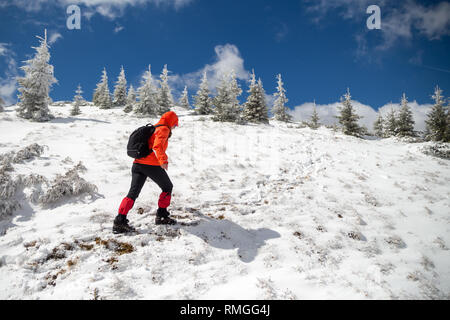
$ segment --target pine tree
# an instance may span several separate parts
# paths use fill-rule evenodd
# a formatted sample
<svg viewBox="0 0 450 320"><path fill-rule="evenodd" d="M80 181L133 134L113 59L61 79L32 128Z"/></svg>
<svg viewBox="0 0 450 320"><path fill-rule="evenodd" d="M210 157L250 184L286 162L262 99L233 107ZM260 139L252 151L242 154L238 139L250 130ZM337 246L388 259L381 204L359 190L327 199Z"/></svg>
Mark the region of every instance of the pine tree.
<svg viewBox="0 0 450 320"><path fill-rule="evenodd" d="M254 71L253 71L248 92L249 92L249 95L243 109L243 119L249 122L258 123L268 123L268 114L267 105L265 99L265 93L261 79L256 82L256 77Z"/></svg>
<svg viewBox="0 0 450 320"><path fill-rule="evenodd" d="M229 85L231 104L231 112L234 112L234 116L230 117L235 121L238 121L240 118L242 112L242 108L239 101L239 97L243 92L241 88L238 83L234 69L232 69L230 75L230 80Z"/></svg>
<svg viewBox="0 0 450 320"><path fill-rule="evenodd" d="M431 97L434 99L435 103L430 112L426 121L426 139L434 141L444 141L447 128L447 120L448 116L445 111L444 105L445 101L442 95L442 90L437 86L436 86L434 95Z"/></svg>
<svg viewBox="0 0 450 320"><path fill-rule="evenodd" d="M81 114L81 110L80 107L84 99L82 96L83 90L82 92L81 87L79 84L78 87L76 91L75 90L76 94L74 97L74 100L73 107L71 111L71 115L73 116Z"/></svg>
<svg viewBox="0 0 450 320"><path fill-rule="evenodd" d="M105 67L102 73L102 77L100 83L98 83L93 96L93 103L101 109L108 109L112 107L112 102L111 95L109 89L107 72Z"/></svg>
<svg viewBox="0 0 450 320"><path fill-rule="evenodd" d="M310 123L310 127L315 130L316 128L317 130L320 126L319 120L320 122L319 116L317 112L317 109L315 101L314 102L313 112L312 114Z"/></svg>
<svg viewBox="0 0 450 320"><path fill-rule="evenodd" d="M396 113L392 107L391 110L388 114L386 119L385 128L385 136L388 137L396 136L398 132L398 122Z"/></svg>
<svg viewBox="0 0 450 320"><path fill-rule="evenodd" d="M233 70L231 74L223 74L221 82L217 88L217 96L213 100L215 107L214 111L215 115L213 119L217 121L228 122L234 122L238 120L240 112L240 108L239 104L238 97L242 92L238 84Z"/></svg>
<svg viewBox="0 0 450 320"><path fill-rule="evenodd" d="M276 120L280 121L287 122L291 121L292 117L292 116L287 113L288 109L285 104L289 101L286 96L286 91L283 86L282 78L281 74L278 74L277 77L278 82L277 91L274 95L278 98L275 101L273 109L273 113Z"/></svg>
<svg viewBox="0 0 450 320"><path fill-rule="evenodd" d="M384 120L382 115L379 111L378 114L378 116L373 126L376 137L377 136L381 138L385 137L384 136Z"/></svg>
<svg viewBox="0 0 450 320"><path fill-rule="evenodd" d="M181 97L179 101L179 105L183 108L189 110L191 109L189 102L189 100L187 86L185 86L184 90Z"/></svg>
<svg viewBox="0 0 450 320"><path fill-rule="evenodd" d="M52 85L58 81L53 77L54 71L53 66L49 64L50 59L49 46L47 43L47 32L46 29L44 38L38 37L40 43L40 47L33 47L36 51L35 58L25 61L25 65L20 68L25 72L25 76L18 79L19 86L18 91L20 92L19 96L20 102L17 112L20 117L40 122L47 121L53 118L49 110L48 105L50 101L49 92Z"/></svg>
<svg viewBox="0 0 450 320"><path fill-rule="evenodd" d="M340 114L337 118L339 119L339 124L341 125L344 134L360 137L364 133L364 129L358 125L358 120L362 118L355 113L353 107L351 103L351 97L349 89L347 89L347 93L341 98L342 108L340 108Z"/></svg>
<svg viewBox="0 0 450 320"><path fill-rule="evenodd" d="M203 76L203 78L196 96L194 96L195 104L194 106L196 114L203 115L207 115L212 114L213 110L212 109L212 100L210 97L210 93L208 81L206 71Z"/></svg>
<svg viewBox="0 0 450 320"><path fill-rule="evenodd" d="M135 109L135 113L144 116L154 116L158 114L159 108L157 101L157 94L153 82L151 70L151 66L149 64L149 70L145 72L145 73L141 82L141 86L138 90L139 101Z"/></svg>
<svg viewBox="0 0 450 320"><path fill-rule="evenodd" d="M125 76L125 72L122 65L121 70L121 71L119 75L115 86L114 95L114 105L117 106L122 106L126 105L127 99L127 81Z"/></svg>
<svg viewBox="0 0 450 320"><path fill-rule="evenodd" d="M126 101L126 107L124 108L124 112L128 113L131 112L136 104L136 93L133 86L131 84L129 89Z"/></svg>
<svg viewBox="0 0 450 320"><path fill-rule="evenodd" d="M161 80L159 82L160 86L158 89L158 93L157 102L159 107L158 110L158 114L161 115L169 111L173 105L174 104L172 95L170 87L168 81L169 79L167 65L165 65L160 77Z"/></svg>
<svg viewBox="0 0 450 320"><path fill-rule="evenodd" d="M401 99L401 107L397 123L397 135L401 137L415 137L414 126L415 123L413 119L413 114L411 110L408 105L408 101L404 92L403 95Z"/></svg>

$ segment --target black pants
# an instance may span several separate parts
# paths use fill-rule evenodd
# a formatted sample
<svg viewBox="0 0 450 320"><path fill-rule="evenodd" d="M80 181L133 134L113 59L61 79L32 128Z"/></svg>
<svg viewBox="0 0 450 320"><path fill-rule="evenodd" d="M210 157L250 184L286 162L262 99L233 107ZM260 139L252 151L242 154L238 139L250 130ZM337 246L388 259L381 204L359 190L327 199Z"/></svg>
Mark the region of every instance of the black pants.
<svg viewBox="0 0 450 320"><path fill-rule="evenodd" d="M131 187L127 196L129 198L135 201L138 197L146 181L147 177L154 181L162 190L162 192L167 193L172 193L173 185L166 171L162 167L158 166L153 166L134 163L132 167L132 178Z"/></svg>

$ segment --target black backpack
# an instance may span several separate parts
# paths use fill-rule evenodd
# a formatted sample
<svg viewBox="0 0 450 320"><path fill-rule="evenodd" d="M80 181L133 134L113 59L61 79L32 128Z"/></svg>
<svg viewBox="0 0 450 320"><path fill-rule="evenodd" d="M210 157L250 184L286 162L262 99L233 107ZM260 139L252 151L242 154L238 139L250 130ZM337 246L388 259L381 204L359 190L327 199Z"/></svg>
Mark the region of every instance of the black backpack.
<svg viewBox="0 0 450 320"><path fill-rule="evenodd" d="M148 141L158 127L165 126L161 125L154 126L148 123L148 125L141 127L137 129L130 135L129 140L127 146L127 155L135 159L140 159L146 157L154 151L148 146Z"/></svg>

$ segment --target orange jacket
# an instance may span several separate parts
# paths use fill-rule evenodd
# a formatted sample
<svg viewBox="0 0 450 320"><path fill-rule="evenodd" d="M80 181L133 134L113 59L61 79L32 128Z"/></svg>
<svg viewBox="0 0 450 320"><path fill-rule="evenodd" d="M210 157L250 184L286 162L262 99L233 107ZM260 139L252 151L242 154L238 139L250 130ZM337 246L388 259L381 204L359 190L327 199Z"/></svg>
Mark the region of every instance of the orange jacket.
<svg viewBox="0 0 450 320"><path fill-rule="evenodd" d="M153 166L160 166L168 162L168 158L165 152L166 152L168 145L168 140L170 137L171 131L171 127L178 126L178 117L175 112L171 111L164 114L156 125L164 125L155 129L155 133L150 137L148 142L150 148L154 151L147 157L135 160L134 163L136 163Z"/></svg>

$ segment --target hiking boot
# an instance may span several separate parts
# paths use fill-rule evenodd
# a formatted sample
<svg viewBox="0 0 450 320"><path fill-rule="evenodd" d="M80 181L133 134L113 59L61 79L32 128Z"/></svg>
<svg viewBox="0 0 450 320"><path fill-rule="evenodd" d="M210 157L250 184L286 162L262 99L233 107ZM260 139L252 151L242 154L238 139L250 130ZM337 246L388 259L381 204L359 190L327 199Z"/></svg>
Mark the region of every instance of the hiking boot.
<svg viewBox="0 0 450 320"><path fill-rule="evenodd" d="M177 221L169 217L170 213L166 210L168 209L159 208L156 215L155 222L156 225L174 225L178 222Z"/></svg>
<svg viewBox="0 0 450 320"><path fill-rule="evenodd" d="M129 222L125 215L120 215L120 214L114 219L113 232L115 234L119 234L136 232L136 229L128 224Z"/></svg>

